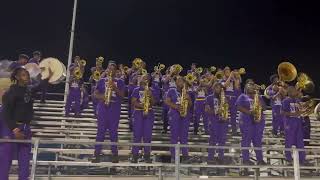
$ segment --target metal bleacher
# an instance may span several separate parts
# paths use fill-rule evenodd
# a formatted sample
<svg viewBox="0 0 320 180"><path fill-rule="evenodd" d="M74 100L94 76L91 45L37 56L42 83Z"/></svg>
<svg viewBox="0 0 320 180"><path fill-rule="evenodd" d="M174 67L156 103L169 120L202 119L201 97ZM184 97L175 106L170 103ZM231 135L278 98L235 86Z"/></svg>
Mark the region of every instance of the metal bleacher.
<svg viewBox="0 0 320 180"><path fill-rule="evenodd" d="M90 178L95 179L110 177L122 179L142 177L146 179L164 179L173 178L175 171L175 164L170 163L170 158L169 147L164 147L160 144L170 144L169 131L166 135L162 133L162 110L160 106L154 107L156 116L153 129L152 148L152 164L143 163L142 158L138 164L130 164L131 149L130 144L132 141L132 134L129 130L127 104L126 100L123 101L121 111L121 117L119 125L119 152L120 162L117 164L110 163L110 147L106 146L103 152L106 156L102 163L90 163L94 150L92 142L95 142L97 121L93 114L92 104L90 104L88 109L84 110L79 118L69 117L64 117L64 107L65 103L61 100L48 100L44 105L36 100L34 104L35 118L32 124L33 138L39 138L41 142L38 149L36 176L40 179L82 179L86 179ZM266 124L263 141L264 147L272 148L263 150L264 158L268 165L264 167L259 167L259 176L255 168L250 168L251 170L248 177L241 177L241 173L245 167L241 165L241 151L236 147L240 147L240 133L237 135L231 135L231 130L228 134L227 146L225 155L227 161L223 164L240 166L236 167L224 168L222 175L219 171L219 165L213 166L206 165L207 150L208 140L209 136L203 133L194 136L192 123L190 124L189 133L190 157L190 164L195 166L180 166L178 172L183 177L187 179L209 178L214 177L217 179L239 178L248 179L252 177L273 178L291 177L294 176L293 169L287 165L284 159L284 137L274 137L271 132L272 128L271 123L271 110L266 110ZM310 178L319 176L320 140L320 123L312 114L311 119L311 139L306 147L307 151L307 158L311 165L309 167L301 168L301 177ZM11 174L14 180L16 176L17 166L13 166ZM253 162L255 161L254 151L250 150L251 157ZM51 141L57 143L45 143ZM14 165L18 163L14 161ZM68 143L61 143L64 141Z"/></svg>

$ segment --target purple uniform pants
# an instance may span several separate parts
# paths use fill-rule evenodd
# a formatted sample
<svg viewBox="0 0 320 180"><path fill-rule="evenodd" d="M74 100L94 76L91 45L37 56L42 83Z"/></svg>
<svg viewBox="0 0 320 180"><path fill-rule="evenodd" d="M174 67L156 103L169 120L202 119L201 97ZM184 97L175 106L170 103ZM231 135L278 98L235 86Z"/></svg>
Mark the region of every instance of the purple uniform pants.
<svg viewBox="0 0 320 180"><path fill-rule="evenodd" d="M254 147L262 147L262 142L264 127L265 126L261 124L262 122L258 124L252 124L248 125L244 128L241 128L242 139L241 142L241 147L251 147L251 143L252 143ZM244 162L251 160L250 159L249 154L249 150L242 150L242 157ZM255 150L256 158L258 162L263 160L263 155L261 150Z"/></svg>
<svg viewBox="0 0 320 180"><path fill-rule="evenodd" d="M81 92L80 88L74 88L70 87L70 90L66 101L65 110L65 115L68 116L69 116L70 111L73 109L75 112L75 116L79 115L80 111L80 104L81 96ZM73 105L74 102L74 107L72 107Z"/></svg>
<svg viewBox="0 0 320 180"><path fill-rule="evenodd" d="M94 94L96 86L95 85L91 85L91 98L93 106L94 114L96 117L97 115L97 108L98 100L96 99Z"/></svg>
<svg viewBox="0 0 320 180"><path fill-rule="evenodd" d="M110 103L107 107L104 103L100 102L97 107L98 113L97 133L96 140L98 142L103 142L105 139L105 135L107 130L108 130L111 142L117 142L118 140L118 128L120 117L121 104L119 103ZM96 145L95 148L95 153L93 154L97 155L101 154L102 146L103 145ZM111 146L112 155L118 155L118 150L116 145Z"/></svg>
<svg viewBox="0 0 320 180"><path fill-rule="evenodd" d="M237 107L235 103L237 98L235 97L237 96L232 95L231 96L227 96L229 106L230 114L230 122L233 134L234 133L238 132L237 131L237 120L236 122L237 116Z"/></svg>
<svg viewBox="0 0 320 180"><path fill-rule="evenodd" d="M208 119L206 118L205 107L205 100L196 100L195 102L195 106L194 107L195 109L194 113L195 111L194 127L196 132L198 132L199 125L201 116L203 119L204 128L206 133L209 134L209 132Z"/></svg>
<svg viewBox="0 0 320 180"><path fill-rule="evenodd" d="M14 155L17 153L17 157L19 169L19 180L27 180L29 176L30 172L29 171L29 163L31 156L31 144L21 143L0 143L0 161L1 159L0 166L0 180L7 180ZM0 133L0 138L3 138L14 139L14 135L13 135L12 131L9 130L2 120L0 120L0 128L1 126ZM29 125L23 124L19 125L19 129L21 129L25 135L25 139L31 139L31 131ZM16 150L17 152L13 151Z"/></svg>
<svg viewBox="0 0 320 180"><path fill-rule="evenodd" d="M278 131L282 132L284 131L284 127L283 116L281 114L281 106L277 106L275 104L272 108L272 118L273 116L272 122L273 130L273 134L277 135L280 132Z"/></svg>
<svg viewBox="0 0 320 180"><path fill-rule="evenodd" d="M148 114L147 115L143 115L143 110L135 110L133 113L134 122L133 125L133 139L134 143L151 143L152 137L152 131L154 120L154 115L153 111L150 110ZM132 154L134 155L138 155L139 151L142 148L138 146L133 146L132 150ZM144 146L144 154L146 155L150 155L151 148L148 146Z"/></svg>
<svg viewBox="0 0 320 180"><path fill-rule="evenodd" d="M215 116L209 115L208 118L210 122L210 130L209 145L212 146L225 146L225 145L227 138L228 124L230 123L227 121L218 121ZM209 148L208 151L208 160L213 160L216 150L213 148ZM224 149L218 149L217 151L219 154L219 160L223 160L224 156Z"/></svg>
<svg viewBox="0 0 320 180"><path fill-rule="evenodd" d="M168 115L169 116L170 132L171 132L170 137L171 141L169 142L172 144L177 144L179 141L180 143L181 144L187 144L188 142L188 134L190 122L190 113L185 117L181 117L179 113L175 111L174 112L170 111ZM181 148L183 156L188 156L188 148ZM175 158L175 149L173 148L170 149L172 159L173 158Z"/></svg>
<svg viewBox="0 0 320 180"><path fill-rule="evenodd" d="M302 120L300 119L291 119L291 118L286 120L285 135L285 148L290 148L294 145L295 145L297 149L303 149L304 147L303 137L303 133ZM305 157L305 153L304 151L300 151L299 154L299 159L300 163L304 163ZM288 161L292 161L292 158L291 151L287 151L285 152L286 160Z"/></svg>

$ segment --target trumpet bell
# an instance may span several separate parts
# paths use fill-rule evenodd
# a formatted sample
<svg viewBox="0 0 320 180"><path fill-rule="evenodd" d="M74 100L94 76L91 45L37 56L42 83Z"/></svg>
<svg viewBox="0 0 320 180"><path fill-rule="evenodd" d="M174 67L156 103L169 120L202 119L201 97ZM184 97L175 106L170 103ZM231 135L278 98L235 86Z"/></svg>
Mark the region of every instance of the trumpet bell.
<svg viewBox="0 0 320 180"><path fill-rule="evenodd" d="M307 93L312 93L314 90L315 86L313 82L309 76L307 74L303 73L299 73L298 77L297 78L296 88L299 89L300 89Z"/></svg>
<svg viewBox="0 0 320 180"><path fill-rule="evenodd" d="M295 67L292 63L288 62L283 62L278 65L278 75L281 81L289 82L295 80L297 76L297 71Z"/></svg>

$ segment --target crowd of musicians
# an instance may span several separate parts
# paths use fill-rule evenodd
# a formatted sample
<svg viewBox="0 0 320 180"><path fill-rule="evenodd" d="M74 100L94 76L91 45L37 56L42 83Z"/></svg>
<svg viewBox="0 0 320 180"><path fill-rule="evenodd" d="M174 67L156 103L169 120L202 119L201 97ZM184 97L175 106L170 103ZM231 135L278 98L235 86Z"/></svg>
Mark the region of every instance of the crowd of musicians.
<svg viewBox="0 0 320 180"><path fill-rule="evenodd" d="M96 58L96 66L91 68L90 89L85 85L84 80L86 61L76 56L68 69L70 73L69 88L65 108L65 116L81 117L81 113L88 107L89 101L92 101L97 122L97 131L96 142L104 142L107 130L111 142L118 142L118 132L121 110L121 104L124 97L128 96L129 125L133 133L133 143L151 143L155 115L153 107L157 105L162 107L163 133L170 133L170 144L188 144L188 137L189 129L193 129L193 134L204 133L209 135L209 145L216 146L225 146L227 139L240 134L242 147L250 147L252 142L254 147L261 147L265 126L265 119L266 99L270 99L270 104L272 108L272 132L274 136L285 136L285 148L290 148L294 145L298 148L304 148L304 138L310 138L310 123L308 119L310 102L305 100L304 91L311 81L305 74L298 77L295 67L289 62L281 63L278 67L278 74L272 75L270 86L259 85L252 79L244 80L242 76L245 72L245 68L233 69L229 67L219 68L212 67L202 68L193 63L190 68L184 71L182 65L176 64L166 67L162 64L156 65L152 71L147 71L145 62L139 58L135 58L130 67L111 61L107 61L107 68L103 68L104 58L100 57ZM31 59L26 55L20 55L18 60L10 67L12 84L2 97L2 101L0 125L0 138L25 139L31 139L30 123L33 118L33 96L36 91L46 92L49 77L36 85L30 85L30 77L28 72L23 66L27 63L39 63L41 59L41 53L36 51ZM25 179L29 176L30 144L17 144L19 167L19 179ZM1 158L0 179L7 177L11 166L13 143L1 143ZM137 163L142 151L145 162L151 163L151 150L149 146L142 147L134 146L132 150L132 163ZM224 150L220 149L208 148L208 164L225 164ZM92 162L97 163L103 158L102 145L96 145ZM242 150L242 162L247 165L251 165L249 150ZM265 165L262 150L255 150L257 165ZM113 163L119 162L117 145L112 145L111 150ZM189 163L188 148L181 148L182 158L183 163ZM291 151L285 151L285 157L290 165L292 161ZM305 162L305 152L301 151L299 155L301 165ZM174 161L175 155L174 148L170 148L171 160ZM45 95L40 98L41 102L45 104ZM202 120L203 132L199 125ZM296 85L291 83L298 78ZM232 136L226 136L230 130Z"/></svg>

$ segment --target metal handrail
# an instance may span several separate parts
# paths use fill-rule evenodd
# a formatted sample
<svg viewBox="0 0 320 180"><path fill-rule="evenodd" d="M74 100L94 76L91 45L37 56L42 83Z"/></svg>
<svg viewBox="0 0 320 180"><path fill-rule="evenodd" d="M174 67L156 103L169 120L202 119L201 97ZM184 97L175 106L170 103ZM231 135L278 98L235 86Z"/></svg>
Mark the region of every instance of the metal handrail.
<svg viewBox="0 0 320 180"><path fill-rule="evenodd" d="M295 180L300 180L300 176L299 151L306 151L303 149L298 149L294 147L292 148L278 148L280 147L275 148L271 146L265 146L260 148L252 147L227 146L220 146L198 145L171 144L165 144L143 143L124 143L102 142L96 142L85 140L74 140L70 139L60 140L50 140L35 138L31 140L26 140L4 139L0 139L0 142L19 143L30 143L34 144L33 153L33 157L31 175L31 180L34 180L36 176L37 158L40 143L41 144L86 144L97 145L95 144L104 145L108 145L131 146L145 146L168 147L175 147L175 176L177 180L181 179L180 178L180 168L193 167L210 167L233 168L273 168L275 167L279 169L294 169L294 174ZM180 149L183 147L211 148L222 149L227 149L252 150L272 150L293 151L293 166L281 166L259 165L211 165L201 164L197 165L191 164L180 164ZM131 163L127 163L122 166L137 166L137 164ZM162 166L158 163L154 165L147 164L151 166L157 167ZM116 166L113 164L105 164L102 166ZM320 167L310 167L310 169L320 169ZM117 166L121 166L121 163L118 163ZM319 149L313 149L316 151L320 151ZM51 164L56 164L52 160ZM40 161L43 166L44 162ZM143 164L138 165L143 167ZM256 176L260 176L257 173ZM165 163L163 163L166 167Z"/></svg>

